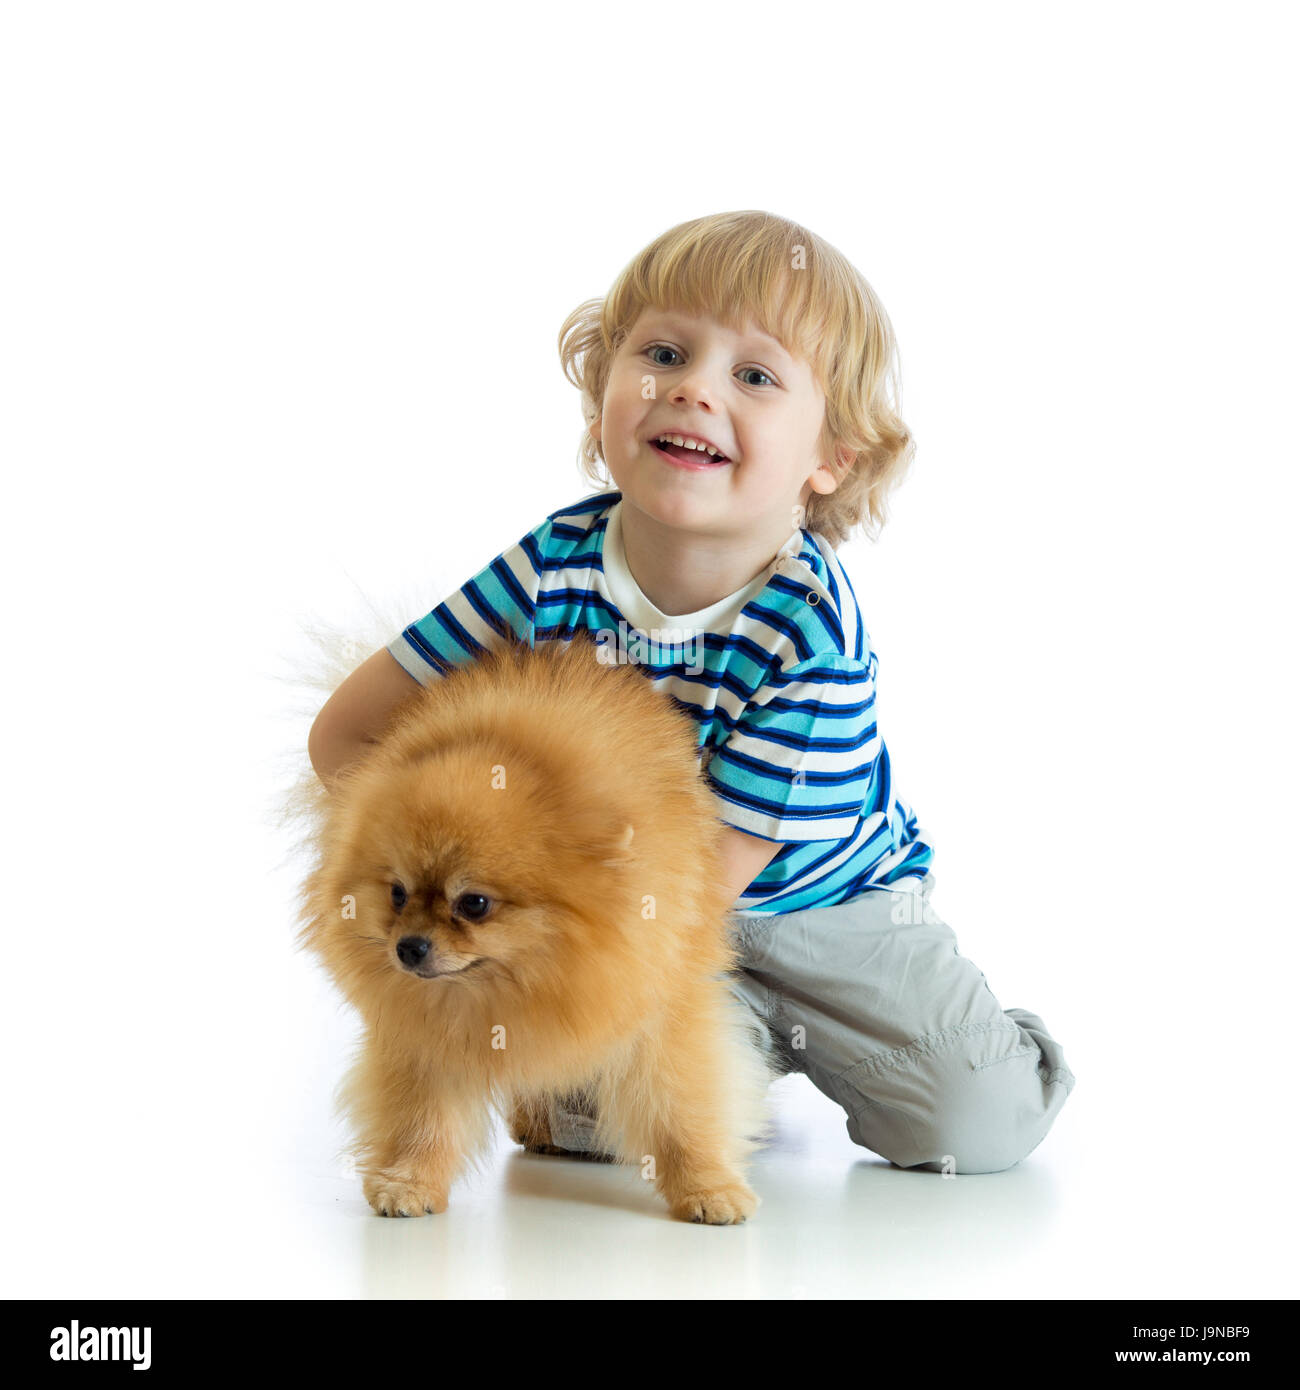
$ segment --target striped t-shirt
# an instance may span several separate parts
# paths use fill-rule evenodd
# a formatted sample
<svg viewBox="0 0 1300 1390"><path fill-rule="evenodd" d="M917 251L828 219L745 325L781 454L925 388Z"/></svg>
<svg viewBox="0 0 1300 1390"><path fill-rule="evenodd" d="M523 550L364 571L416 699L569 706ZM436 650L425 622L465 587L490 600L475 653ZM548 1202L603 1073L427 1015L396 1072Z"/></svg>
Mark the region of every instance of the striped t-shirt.
<svg viewBox="0 0 1300 1390"><path fill-rule="evenodd" d="M696 614L667 616L640 591L627 566L621 534L621 492L608 490L556 511L388 645L403 668L423 684L500 642L493 620L533 647L587 630L622 661L632 661L697 724L701 763L724 823L783 846L733 905L739 912L780 913L837 904L874 889L916 889L930 867L933 852L909 805L895 792L889 755L876 727L875 704L877 661L848 577L825 536L806 530L794 531L768 567L744 588Z"/></svg>

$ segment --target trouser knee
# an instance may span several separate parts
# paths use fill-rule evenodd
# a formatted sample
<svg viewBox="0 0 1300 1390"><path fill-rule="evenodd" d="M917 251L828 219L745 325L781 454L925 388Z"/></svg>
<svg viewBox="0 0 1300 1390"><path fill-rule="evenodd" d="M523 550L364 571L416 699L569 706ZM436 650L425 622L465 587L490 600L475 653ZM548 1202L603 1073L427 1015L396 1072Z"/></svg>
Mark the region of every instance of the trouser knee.
<svg viewBox="0 0 1300 1390"><path fill-rule="evenodd" d="M1005 1027L957 1029L867 1061L836 1080L848 1117L846 1127L851 1139L901 1167L953 1173L991 1173L1009 1169L1033 1151L1042 1141L1073 1086L1075 1077L1061 1066L1052 1066L1032 1037L1010 1020Z"/></svg>

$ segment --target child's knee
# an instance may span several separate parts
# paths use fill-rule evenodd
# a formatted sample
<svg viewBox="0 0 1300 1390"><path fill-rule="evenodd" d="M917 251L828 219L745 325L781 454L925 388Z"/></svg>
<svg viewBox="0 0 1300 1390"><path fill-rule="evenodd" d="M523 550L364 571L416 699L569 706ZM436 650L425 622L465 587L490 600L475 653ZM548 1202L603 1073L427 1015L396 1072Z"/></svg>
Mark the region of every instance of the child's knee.
<svg viewBox="0 0 1300 1390"><path fill-rule="evenodd" d="M1012 1023L1004 1029L960 1031L923 1039L884 1058L870 1059L854 1070L858 1101L848 1111L847 1131L852 1139L901 1167L970 1174L1000 1172L1015 1165L1041 1143L1074 1083L1073 1075L1048 1072L1040 1049Z"/></svg>

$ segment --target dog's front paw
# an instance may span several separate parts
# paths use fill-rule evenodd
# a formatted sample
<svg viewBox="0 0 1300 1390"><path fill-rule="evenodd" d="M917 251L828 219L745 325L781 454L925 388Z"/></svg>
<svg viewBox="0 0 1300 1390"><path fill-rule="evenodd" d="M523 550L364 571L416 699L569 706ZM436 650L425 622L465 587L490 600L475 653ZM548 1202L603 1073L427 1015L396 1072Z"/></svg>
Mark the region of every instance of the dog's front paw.
<svg viewBox="0 0 1300 1390"><path fill-rule="evenodd" d="M364 1177L363 1190L367 1200L378 1215L405 1217L444 1213L448 1204L447 1194L415 1179L412 1175L390 1170L386 1170Z"/></svg>
<svg viewBox="0 0 1300 1390"><path fill-rule="evenodd" d="M742 1181L736 1181L718 1187L685 1193L670 1202L670 1212L675 1218L695 1223L719 1225L743 1223L758 1207L761 1199Z"/></svg>

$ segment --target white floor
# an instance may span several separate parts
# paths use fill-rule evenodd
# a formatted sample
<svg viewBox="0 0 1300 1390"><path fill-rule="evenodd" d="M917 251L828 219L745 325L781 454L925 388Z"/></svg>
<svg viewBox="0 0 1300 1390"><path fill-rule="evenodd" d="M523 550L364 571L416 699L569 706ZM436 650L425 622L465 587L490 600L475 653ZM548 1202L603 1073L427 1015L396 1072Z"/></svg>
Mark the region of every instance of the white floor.
<svg viewBox="0 0 1300 1390"><path fill-rule="evenodd" d="M380 1297L820 1298L825 1297L993 1297L1024 1292L1023 1271L1041 1269L1064 1234L1068 1205L1061 1154L1005 1174L951 1179L899 1170L850 1143L838 1112L804 1077L793 1076L771 1088L779 1126L774 1142L755 1162L750 1176L763 1204L748 1224L731 1228L702 1228L670 1220L661 1201L634 1169L524 1153L502 1136L492 1173L455 1191L447 1214L416 1220L384 1220L368 1214L355 1181L317 1167L301 1197L314 1222L320 1265L313 1277L335 1294Z"/></svg>
<svg viewBox="0 0 1300 1390"><path fill-rule="evenodd" d="M1281 967L1236 979L1231 952L1215 955L1218 980L1171 972L1163 948L1130 945L1117 972L1110 952L1079 953L1070 993L1038 1006L1063 1041L1078 1083L1045 1140L1023 1162L1000 1174L954 1176L900 1170L849 1141L842 1112L799 1074L771 1087L777 1134L750 1169L762 1206L745 1225L720 1229L675 1222L636 1169L524 1154L502 1132L492 1165L457 1185L444 1215L395 1220L374 1216L338 1157L346 1137L332 1114L332 1098L357 1034L357 1023L320 971L286 946L283 912L255 882L243 899L217 885L165 951L155 924L180 887L76 971L36 975L43 938L30 932L31 966L10 975L6 1028L6 1143L0 1146L0 1178L9 1197L0 1220L0 1296L15 1298L898 1298L929 1299L1296 1298L1295 1092L1284 997L1293 974ZM1043 995L1015 982L1000 996L1005 1004ZM1059 975L1030 961L1025 974Z"/></svg>
<svg viewBox="0 0 1300 1390"><path fill-rule="evenodd" d="M1278 1220L1287 1174L1255 1165L1159 1152L1133 1162L1084 1138L1099 1120L1091 1098L1076 1088L1051 1133L1029 1158L1003 1174L956 1176L898 1170L849 1141L841 1112L802 1076L788 1076L772 1087L778 1134L753 1165L752 1180L763 1201L758 1213L740 1228L704 1228L671 1221L654 1191L630 1168L525 1154L503 1135L490 1173L460 1185L445 1215L415 1219L383 1219L370 1214L355 1180L333 1170L322 1154L304 1156L293 1206L305 1244L298 1261L288 1263L284 1293L353 1297L654 1298L1105 1298L1295 1296L1297 1284L1288 1253L1260 1238Z"/></svg>
<svg viewBox="0 0 1300 1390"><path fill-rule="evenodd" d="M457 1185L445 1215L406 1219L375 1217L336 1157L343 1136L329 1112L349 1027L336 1011L325 1038L303 1036L300 1011L281 1023L286 1041L278 1064L259 1070L241 1063L224 1082L210 1055L195 1053L188 1072L163 1050L138 1056L130 1085L72 1087L53 1074L34 1078L56 1143L30 1133L10 1138L3 1294L9 1297L326 1298L1065 1298L1294 1297L1299 1291L1291 1253L1296 1198L1287 1155L1217 1146L1207 1117L1182 1109L1167 1087L1140 1093L1095 1056L1045 1141L1024 1162L1000 1174L956 1176L898 1170L848 1140L841 1112L802 1076L785 1077L771 1088L778 1133L751 1168L763 1206L742 1227L712 1228L674 1222L636 1169L524 1154L504 1136L487 1173ZM96 1058L87 1050L81 1075L94 1081ZM251 1000L249 1016L267 1017L266 1000ZM1105 1100L1126 1096L1127 1112Z"/></svg>
<svg viewBox="0 0 1300 1390"><path fill-rule="evenodd" d="M224 1174L187 1204L170 1199L188 1175L171 1170L157 1174L157 1202L86 1209L68 1191L35 1190L27 1211L43 1233L28 1236L41 1275L32 1286L13 1265L11 1296L438 1298L702 1298L899 1297L926 1299L1294 1296L1298 1288L1289 1255L1269 1239L1287 1172L1223 1159L1152 1154L1149 1161L1121 1161L1083 1138L1098 1121L1091 1101L1077 1090L1046 1140L1027 1160L1002 1174L945 1177L895 1169L849 1142L838 1110L799 1075L771 1088L780 1126L775 1141L755 1162L751 1179L764 1204L745 1226L712 1229L671 1221L654 1192L629 1168L524 1154L503 1136L489 1173L458 1185L445 1215L387 1220L371 1214L354 1179L341 1172L329 1149L339 1133L328 1126L298 1132L295 1153L258 1176L258 1135L230 1136Z"/></svg>

